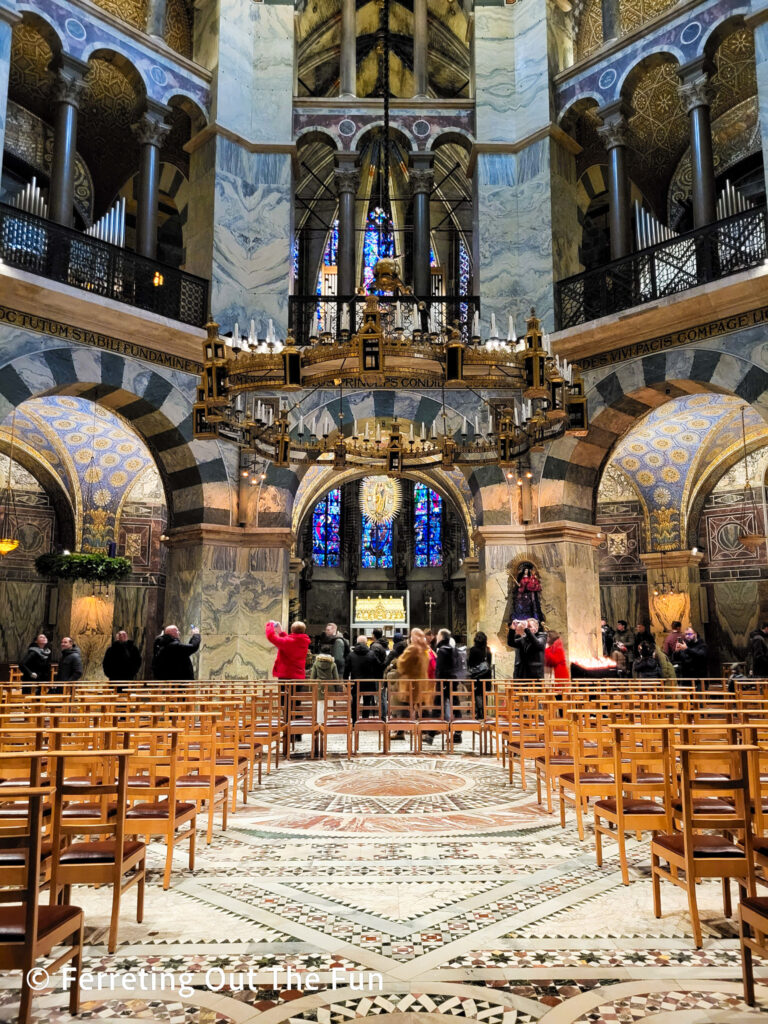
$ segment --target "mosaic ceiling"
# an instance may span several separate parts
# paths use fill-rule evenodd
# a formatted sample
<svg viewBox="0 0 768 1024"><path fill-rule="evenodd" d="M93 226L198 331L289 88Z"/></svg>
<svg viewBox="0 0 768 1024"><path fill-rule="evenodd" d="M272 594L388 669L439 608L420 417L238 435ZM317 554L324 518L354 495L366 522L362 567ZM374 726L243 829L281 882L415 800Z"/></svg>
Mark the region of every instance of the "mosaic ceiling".
<svg viewBox="0 0 768 1024"><path fill-rule="evenodd" d="M602 0L586 0L582 10L577 39L577 58L583 58L596 50L603 44L602 17ZM621 34L625 35L634 30L675 4L678 0L620 0L620 16Z"/></svg>
<svg viewBox="0 0 768 1024"><path fill-rule="evenodd" d="M614 451L609 467L612 473L618 470L625 476L644 505L652 550L674 550L685 546L686 528L685 517L693 489L709 469L741 445L741 409L745 408L745 425L749 443L759 436L768 435L768 427L760 415L735 396L704 394L673 399L650 413L625 435ZM600 500L615 500L608 490L601 488Z"/></svg>
<svg viewBox="0 0 768 1024"><path fill-rule="evenodd" d="M116 522L124 503L135 490L143 502L153 494L157 502L163 502L161 482L151 455L144 442L113 413L84 399L65 395L32 399L23 403L16 412L15 431L19 444L46 464L58 479L72 506L75 516L77 541L82 547L103 550L115 536ZM0 427L0 435L9 439L11 422L9 416Z"/></svg>

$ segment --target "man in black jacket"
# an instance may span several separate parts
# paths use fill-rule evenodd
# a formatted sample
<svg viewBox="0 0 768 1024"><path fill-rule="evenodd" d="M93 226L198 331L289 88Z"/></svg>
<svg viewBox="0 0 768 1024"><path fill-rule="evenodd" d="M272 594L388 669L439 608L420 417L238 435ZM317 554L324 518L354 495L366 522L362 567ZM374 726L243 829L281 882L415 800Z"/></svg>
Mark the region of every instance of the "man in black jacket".
<svg viewBox="0 0 768 1024"><path fill-rule="evenodd" d="M115 641L106 651L103 661L103 669L109 681L134 680L141 666L141 654L133 641L129 639L126 631L122 630L115 635Z"/></svg>
<svg viewBox="0 0 768 1024"><path fill-rule="evenodd" d="M58 664L57 681L62 682L76 681L82 678L83 672L83 663L80 649L70 637L63 637L61 641L61 655Z"/></svg>
<svg viewBox="0 0 768 1024"><path fill-rule="evenodd" d="M163 633L155 642L152 666L153 674L156 680L167 680L172 681L193 680L195 675L191 660L191 656L197 652L201 641L199 630L195 628L191 629L190 641L186 644L181 643L178 626L172 625L166 627Z"/></svg>
<svg viewBox="0 0 768 1024"><path fill-rule="evenodd" d="M366 695L376 691L376 680L382 680L384 670L383 661L373 647L369 646L365 636L360 635L350 653L349 662L349 676L353 681L353 717L356 718L356 692L359 685L363 705L369 705L373 703L372 698ZM364 712L362 717L368 717Z"/></svg>
<svg viewBox="0 0 768 1024"><path fill-rule="evenodd" d="M350 645L339 632L336 623L328 623L323 633L316 637L316 652L320 653L323 648L328 648L336 664L341 679L344 675L345 664L350 650Z"/></svg>
<svg viewBox="0 0 768 1024"><path fill-rule="evenodd" d="M20 667L22 671L22 678L23 682L36 681L49 682L52 654L47 637L43 634L39 634L27 650L20 663ZM25 692L33 688L24 688Z"/></svg>
<svg viewBox="0 0 768 1024"><path fill-rule="evenodd" d="M515 649L516 655L514 674L514 679L544 679L544 652L546 645L546 633L540 630L539 623L535 618L525 621L518 621L509 631L507 644Z"/></svg>
<svg viewBox="0 0 768 1024"><path fill-rule="evenodd" d="M708 675L708 649L706 644L690 626L685 631L683 638L677 644L673 660L679 680L693 680L696 690L702 689L701 679Z"/></svg>

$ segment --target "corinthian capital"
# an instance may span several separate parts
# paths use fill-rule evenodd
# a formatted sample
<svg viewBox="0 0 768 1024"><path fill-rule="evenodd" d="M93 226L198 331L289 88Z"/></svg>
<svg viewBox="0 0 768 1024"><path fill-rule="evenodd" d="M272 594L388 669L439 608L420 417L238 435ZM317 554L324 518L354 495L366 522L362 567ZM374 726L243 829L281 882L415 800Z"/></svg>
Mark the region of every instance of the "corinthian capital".
<svg viewBox="0 0 768 1024"><path fill-rule="evenodd" d="M75 107L78 107L86 86L85 77L87 70L87 66L78 61L75 63L68 61L55 69L55 78L53 92L53 98L56 103L63 102Z"/></svg>
<svg viewBox="0 0 768 1024"><path fill-rule="evenodd" d="M687 113L700 106L710 106L714 97L714 90L707 76L703 73L701 76L683 81L677 90Z"/></svg>
<svg viewBox="0 0 768 1024"><path fill-rule="evenodd" d="M602 125L598 129L598 133L608 150L628 144L628 119L632 111L625 102L620 100L601 108L597 112L602 121Z"/></svg>
<svg viewBox="0 0 768 1024"><path fill-rule="evenodd" d="M149 114L144 114L140 120L131 126L131 130L141 146L146 144L161 147L172 127L153 115Z"/></svg>
<svg viewBox="0 0 768 1024"><path fill-rule="evenodd" d="M431 193L434 181L434 172L430 169L411 169L409 173L409 181L412 194L425 193Z"/></svg>
<svg viewBox="0 0 768 1024"><path fill-rule="evenodd" d="M337 193L357 193L361 176L356 168L343 167L334 169L334 177Z"/></svg>

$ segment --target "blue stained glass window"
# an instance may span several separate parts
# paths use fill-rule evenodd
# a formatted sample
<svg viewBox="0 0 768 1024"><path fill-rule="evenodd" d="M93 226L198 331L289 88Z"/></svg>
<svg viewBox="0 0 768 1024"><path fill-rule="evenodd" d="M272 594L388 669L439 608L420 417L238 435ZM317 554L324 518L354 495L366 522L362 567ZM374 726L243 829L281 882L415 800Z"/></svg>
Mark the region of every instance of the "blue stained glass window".
<svg viewBox="0 0 768 1024"><path fill-rule="evenodd" d="M459 295L464 296L469 295L471 265L468 251L463 239L459 238ZM467 323L469 312L469 307L467 303L460 303L460 318L462 323Z"/></svg>
<svg viewBox="0 0 768 1024"><path fill-rule="evenodd" d="M414 567L433 567L442 565L442 497L422 483L415 483L414 488L414 533L415 537L414 554Z"/></svg>
<svg viewBox="0 0 768 1024"><path fill-rule="evenodd" d="M340 564L340 526L341 494L340 489L334 489L327 494L317 504L313 510L312 525L312 553L315 564L319 566L338 568Z"/></svg>
<svg viewBox="0 0 768 1024"><path fill-rule="evenodd" d="M379 207L375 207L369 213L366 225L363 247L363 284L367 288L373 278L373 267L380 258L393 255L393 226L391 220L385 211Z"/></svg>
<svg viewBox="0 0 768 1024"><path fill-rule="evenodd" d="M363 518L362 537L362 568L393 568L393 526L392 521L381 524L375 524Z"/></svg>
<svg viewBox="0 0 768 1024"><path fill-rule="evenodd" d="M328 240L323 259L324 266L336 266L338 255L338 220L335 220L332 228L329 234Z"/></svg>

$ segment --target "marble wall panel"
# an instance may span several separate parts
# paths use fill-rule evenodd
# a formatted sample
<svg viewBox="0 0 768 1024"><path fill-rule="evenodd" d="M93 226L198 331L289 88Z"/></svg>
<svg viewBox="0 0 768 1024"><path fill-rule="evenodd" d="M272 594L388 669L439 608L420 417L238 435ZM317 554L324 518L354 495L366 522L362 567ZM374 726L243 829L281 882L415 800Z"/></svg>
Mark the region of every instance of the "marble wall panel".
<svg viewBox="0 0 768 1024"><path fill-rule="evenodd" d="M47 585L43 582L35 583L12 580L0 580L0 606L3 610L0 620L0 664L17 663L40 630L45 627Z"/></svg>
<svg viewBox="0 0 768 1024"><path fill-rule="evenodd" d="M164 588L122 585L115 588L115 596L112 629L113 634L122 629L126 631L142 654L142 669L138 677L150 678L154 638L160 633L163 626L162 617L164 594Z"/></svg>
<svg viewBox="0 0 768 1024"><path fill-rule="evenodd" d="M600 585L600 595L602 614L614 628L619 620L625 620L633 630L635 625L648 619L647 590L645 586L631 585Z"/></svg>
<svg viewBox="0 0 768 1024"><path fill-rule="evenodd" d="M216 144L216 177L213 233L212 312L224 330L230 330L236 320L244 326L254 317L258 336L265 337L270 317L283 338L287 329L287 298L292 272L291 247L293 210L291 157L286 153L250 153L235 143L219 137Z"/></svg>
<svg viewBox="0 0 768 1024"><path fill-rule="evenodd" d="M736 580L729 582L719 582L710 585L714 613L710 629L710 640L714 639L715 653L720 663L741 660L746 656L749 642L749 634L764 618L761 614L760 585L758 581Z"/></svg>

